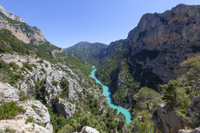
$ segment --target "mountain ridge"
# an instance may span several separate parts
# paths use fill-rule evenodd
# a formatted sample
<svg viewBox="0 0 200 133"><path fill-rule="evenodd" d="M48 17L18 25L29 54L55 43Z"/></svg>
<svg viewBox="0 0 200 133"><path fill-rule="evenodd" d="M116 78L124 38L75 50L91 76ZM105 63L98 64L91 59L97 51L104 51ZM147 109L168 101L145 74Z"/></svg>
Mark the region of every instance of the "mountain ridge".
<svg viewBox="0 0 200 133"><path fill-rule="evenodd" d="M92 43L85 41L83 41L78 43L73 46L66 48L64 50L72 55L76 55L80 57L86 61L90 65L97 65L100 59L100 58L97 57L99 56L95 56L101 52L99 51L101 51L107 47L107 45L102 43L94 42L96 43Z"/></svg>

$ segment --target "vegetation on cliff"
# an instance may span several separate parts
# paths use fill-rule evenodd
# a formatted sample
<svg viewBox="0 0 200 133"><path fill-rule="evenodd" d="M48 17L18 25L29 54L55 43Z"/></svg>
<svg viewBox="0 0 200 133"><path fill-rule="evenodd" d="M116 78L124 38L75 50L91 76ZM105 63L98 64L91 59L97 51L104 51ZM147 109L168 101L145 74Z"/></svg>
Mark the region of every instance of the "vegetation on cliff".
<svg viewBox="0 0 200 133"><path fill-rule="evenodd" d="M93 65L95 66L99 64L101 57L98 55L102 52L100 51L103 50L107 47L107 45L100 43L93 43L85 42L81 42L77 44L68 48L63 49L70 54L78 56L82 59L86 61L89 65Z"/></svg>

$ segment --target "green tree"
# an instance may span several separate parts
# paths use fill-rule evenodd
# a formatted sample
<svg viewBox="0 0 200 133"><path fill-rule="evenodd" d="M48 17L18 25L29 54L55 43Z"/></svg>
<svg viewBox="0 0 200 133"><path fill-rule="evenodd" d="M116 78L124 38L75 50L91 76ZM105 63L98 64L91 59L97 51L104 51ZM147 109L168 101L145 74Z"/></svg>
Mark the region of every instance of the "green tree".
<svg viewBox="0 0 200 133"><path fill-rule="evenodd" d="M199 83L200 76L200 72L199 74L200 70L200 56L195 56L197 57L190 58L184 61L180 64L182 68L183 67L184 68L184 72L187 78L187 80L195 86L195 89L199 89L198 88L200 81Z"/></svg>
<svg viewBox="0 0 200 133"><path fill-rule="evenodd" d="M57 132L59 133L72 133L73 131L73 127L72 127L68 124L67 124L63 127L62 128L62 129Z"/></svg>
<svg viewBox="0 0 200 133"><path fill-rule="evenodd" d="M176 107L180 105L182 104L180 103L184 100L183 99L186 95L186 91L185 89L181 90L179 86L178 87L178 83L177 80L170 80L169 83L162 86L163 91L163 95L162 99L166 102L168 106L172 107Z"/></svg>
<svg viewBox="0 0 200 133"><path fill-rule="evenodd" d="M161 103L161 97L159 93L158 93L154 90L147 87L142 87L139 91L139 92L134 95L133 98L136 102L135 107L138 111L147 110L150 112L152 112L152 111L156 106L157 104Z"/></svg>
<svg viewBox="0 0 200 133"><path fill-rule="evenodd" d="M141 120L137 119L138 118L134 119L134 123L136 127L137 131L137 133L153 133L154 131L154 124L151 120L150 115L148 110L144 110L146 111L142 111L141 116L142 117Z"/></svg>

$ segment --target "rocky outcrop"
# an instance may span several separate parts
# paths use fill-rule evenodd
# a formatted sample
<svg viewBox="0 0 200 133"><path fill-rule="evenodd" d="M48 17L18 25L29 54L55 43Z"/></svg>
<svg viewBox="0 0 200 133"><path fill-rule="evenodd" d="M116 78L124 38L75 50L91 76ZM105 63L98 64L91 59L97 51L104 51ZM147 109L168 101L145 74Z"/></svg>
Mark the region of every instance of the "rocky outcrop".
<svg viewBox="0 0 200 133"><path fill-rule="evenodd" d="M184 129L186 125L184 121L177 115L176 114L173 110L168 109L164 103L161 104L157 105L157 116L154 116L153 119L155 130L156 131L161 131L163 133L177 133L180 129Z"/></svg>
<svg viewBox="0 0 200 133"><path fill-rule="evenodd" d="M24 22L22 18L19 16L13 14L5 10L3 6L0 5L0 12L1 12L7 16L9 18L16 21L20 22Z"/></svg>
<svg viewBox="0 0 200 133"><path fill-rule="evenodd" d="M84 133L99 133L96 129L86 126L82 128L81 132Z"/></svg>
<svg viewBox="0 0 200 133"><path fill-rule="evenodd" d="M187 131L189 130L185 131L184 129L179 130L179 132L177 133L200 133L200 127L199 127L195 129L191 131L192 130Z"/></svg>
<svg viewBox="0 0 200 133"><path fill-rule="evenodd" d="M35 45L39 45L46 42L46 41L41 30L36 27L32 27L25 23L24 23L22 18L18 16L14 15L11 13L7 11L0 5L0 29L7 29L11 31L14 36L15 36L20 40L26 43L31 43Z"/></svg>
<svg viewBox="0 0 200 133"><path fill-rule="evenodd" d="M19 92L20 91L16 89L9 84L0 82L0 105L3 101L4 102L19 101L19 96L17 95Z"/></svg>
<svg viewBox="0 0 200 133"><path fill-rule="evenodd" d="M170 79L174 79L181 73L180 63L189 57L193 56L200 52L199 42L200 36L199 32L200 30L200 18L199 20L200 12L200 6L191 6L180 4L170 10L166 11L163 13L145 14L141 19L137 27L130 31L127 40L130 42L126 44L127 50L127 56L131 71L132 75L135 79L139 80L143 86L148 86L155 89L156 88L158 89L160 84L167 83Z"/></svg>
<svg viewBox="0 0 200 133"><path fill-rule="evenodd" d="M56 104L56 108L59 114L65 117L65 118L69 118L72 117L73 113L74 114L76 110L76 105L66 101L66 100L61 99L59 98L58 102Z"/></svg>
<svg viewBox="0 0 200 133"><path fill-rule="evenodd" d="M1 119L0 122L0 128L1 130L5 130L7 128L15 130L20 133L26 132L28 133L35 132L48 133L52 133L53 131L53 127L50 122L50 115L47 108L39 101L35 100L19 101L19 90L9 85L10 84L0 82L0 105L6 102L10 102L13 101L17 102L18 106L21 106L27 111L23 114L19 114L13 118L7 119ZM32 118L30 117L34 118L34 122L32 123L27 123L25 119Z"/></svg>
<svg viewBox="0 0 200 133"><path fill-rule="evenodd" d="M61 47L61 49L55 49L51 51L50 50L50 54L54 57L56 57L56 55L54 54L64 53L64 51ZM66 55L67 57L67 52Z"/></svg>
<svg viewBox="0 0 200 133"><path fill-rule="evenodd" d="M22 74L24 75L24 79L19 81L17 85L16 85L18 89L25 92L25 94L30 98L28 99L33 99L35 98L31 95L32 91L31 89L37 90L36 89L36 82L41 82L39 81L45 80L45 85L44 89L42 93L44 94L43 96L44 102L53 106L54 106L58 113L58 114L62 115L67 118L68 118L72 117L75 112L77 111L77 107L82 108L73 103L76 102L80 103L84 101L80 101L80 98L85 98L87 94L83 90L86 89L88 93L94 95L95 98L103 97L103 94L100 89L99 90L97 86L89 86L89 85L91 81L85 78L85 79L81 78L81 76L75 73L68 67L67 66L60 63L55 64L51 63L48 61L39 59L39 58L35 59L35 57L27 56L19 56L7 54L3 54L1 58L3 60L8 63L12 62L16 62L22 69L24 67L22 63L27 63L32 66L34 66L31 71L27 69ZM62 86L60 85L61 81L63 78L67 79L69 85L68 86L68 94L64 94L64 95L63 99L59 98L62 93L63 93ZM10 97L12 96L13 101L18 99L20 98L14 95L13 96L14 91L10 89L8 94L7 90L4 90L4 93L0 94L0 99L3 95L3 97ZM58 84L53 86L52 81L54 81L58 82ZM107 100L105 99L100 101L102 106L103 106L103 102ZM4 84L5 87L2 88L7 88Z"/></svg>
<svg viewBox="0 0 200 133"><path fill-rule="evenodd" d="M196 128L195 130L187 130L186 132L186 129L193 129L190 127L195 127L200 124L199 118L198 117L200 112L199 107L200 109L200 96L197 96L192 99L192 102L194 102L190 104L187 109L188 114L188 118L183 119L183 115L176 115L182 113L178 111L180 110L170 108L165 104L164 103L157 105L156 111L157 109L157 115L152 117L152 119L154 123L154 127L155 131L160 131L164 133L173 133L177 132L182 133L198 133L200 132L200 128Z"/></svg>

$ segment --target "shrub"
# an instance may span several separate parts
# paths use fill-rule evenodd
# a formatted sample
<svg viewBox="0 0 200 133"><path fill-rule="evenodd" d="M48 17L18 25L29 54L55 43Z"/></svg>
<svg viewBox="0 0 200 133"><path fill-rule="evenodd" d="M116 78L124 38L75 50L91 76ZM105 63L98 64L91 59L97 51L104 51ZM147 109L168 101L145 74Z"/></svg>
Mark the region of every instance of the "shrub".
<svg viewBox="0 0 200 133"><path fill-rule="evenodd" d="M24 101L28 99L28 97L27 96L23 96L19 98L20 101Z"/></svg>
<svg viewBox="0 0 200 133"><path fill-rule="evenodd" d="M72 133L73 131L73 127L72 127L68 124L66 124L62 129L57 132L60 133Z"/></svg>
<svg viewBox="0 0 200 133"><path fill-rule="evenodd" d="M10 62L9 65L11 67L15 70L19 69L19 66L14 62Z"/></svg>
<svg viewBox="0 0 200 133"><path fill-rule="evenodd" d="M179 86L175 83L177 83L175 79L174 81L169 81L169 83L162 86L163 91L163 95L162 99L166 102L168 106L172 107L176 107L180 105L181 103L181 102L186 95L186 90L181 90Z"/></svg>
<svg viewBox="0 0 200 133"><path fill-rule="evenodd" d="M61 95L59 96L62 98L64 98L66 94L68 97L69 93L69 83L67 79L63 77L61 80L61 86L62 90L63 90Z"/></svg>
<svg viewBox="0 0 200 133"><path fill-rule="evenodd" d="M20 98L19 99L20 101L24 101L28 99L27 95L26 97L24 91L20 91L19 96Z"/></svg>
<svg viewBox="0 0 200 133"><path fill-rule="evenodd" d="M7 128L6 127L5 132L12 133L16 133L16 130Z"/></svg>
<svg viewBox="0 0 200 133"><path fill-rule="evenodd" d="M28 69L28 70L32 71L32 66L27 63L25 63L22 65Z"/></svg>
<svg viewBox="0 0 200 133"><path fill-rule="evenodd" d="M59 82L54 80L51 82L53 86L57 86Z"/></svg>
<svg viewBox="0 0 200 133"><path fill-rule="evenodd" d="M43 68L41 68L41 71L45 73L45 69Z"/></svg>
<svg viewBox="0 0 200 133"><path fill-rule="evenodd" d="M28 123L33 123L34 122L34 118L33 117L29 117L27 118L25 123L27 124Z"/></svg>
<svg viewBox="0 0 200 133"><path fill-rule="evenodd" d="M42 59L38 61L36 62L38 63L44 63Z"/></svg>
<svg viewBox="0 0 200 133"><path fill-rule="evenodd" d="M134 123L137 127L138 131L137 129L137 133L153 133L154 131L154 124L151 120L149 112L146 110L147 111L143 111L141 112L142 120L140 120L136 119L138 118L134 119Z"/></svg>
<svg viewBox="0 0 200 133"><path fill-rule="evenodd" d="M24 113L27 111L21 106L17 106L16 102L12 101L13 102L4 103L4 104L0 106L0 119L4 119L11 118L15 116L19 113Z"/></svg>

